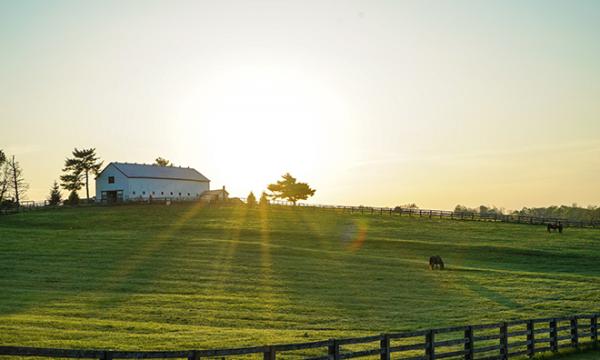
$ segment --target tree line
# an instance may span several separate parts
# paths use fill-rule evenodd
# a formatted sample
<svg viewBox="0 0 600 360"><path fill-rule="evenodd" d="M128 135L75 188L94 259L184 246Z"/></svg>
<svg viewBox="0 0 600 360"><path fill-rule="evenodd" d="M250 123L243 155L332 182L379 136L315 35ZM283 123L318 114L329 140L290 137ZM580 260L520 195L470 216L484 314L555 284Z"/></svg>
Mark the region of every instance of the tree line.
<svg viewBox="0 0 600 360"><path fill-rule="evenodd" d="M457 205L453 211L463 213L471 213L490 216L499 215L508 215L525 216L543 218L555 218L586 222L595 221L600 221L600 207L596 206L581 207L576 204L569 205L541 207L524 207L520 210L512 210L508 211L503 208L498 208L494 206L489 207L484 205L474 208L470 208L463 205Z"/></svg>

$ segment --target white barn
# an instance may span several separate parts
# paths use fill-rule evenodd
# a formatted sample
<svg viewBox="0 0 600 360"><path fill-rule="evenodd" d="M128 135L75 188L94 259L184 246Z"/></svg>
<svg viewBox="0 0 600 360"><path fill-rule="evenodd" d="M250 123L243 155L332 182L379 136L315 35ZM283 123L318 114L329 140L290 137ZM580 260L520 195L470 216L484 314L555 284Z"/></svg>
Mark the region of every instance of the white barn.
<svg viewBox="0 0 600 360"><path fill-rule="evenodd" d="M204 192L209 191L210 180L193 168L187 168L170 166L164 167L155 165L110 162L96 178L96 202L115 202L137 200L146 200L152 198L167 198L175 200L198 200Z"/></svg>

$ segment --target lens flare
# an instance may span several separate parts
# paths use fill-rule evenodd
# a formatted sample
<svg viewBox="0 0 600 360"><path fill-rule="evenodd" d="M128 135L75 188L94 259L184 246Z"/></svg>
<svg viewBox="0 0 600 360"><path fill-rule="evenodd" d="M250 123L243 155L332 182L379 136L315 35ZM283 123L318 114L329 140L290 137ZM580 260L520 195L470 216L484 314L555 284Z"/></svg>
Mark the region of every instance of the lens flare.
<svg viewBox="0 0 600 360"><path fill-rule="evenodd" d="M341 236L341 240L347 250L354 252L358 251L363 245L366 239L367 235L367 225L366 221L362 220L353 220L353 222L349 224L344 225Z"/></svg>

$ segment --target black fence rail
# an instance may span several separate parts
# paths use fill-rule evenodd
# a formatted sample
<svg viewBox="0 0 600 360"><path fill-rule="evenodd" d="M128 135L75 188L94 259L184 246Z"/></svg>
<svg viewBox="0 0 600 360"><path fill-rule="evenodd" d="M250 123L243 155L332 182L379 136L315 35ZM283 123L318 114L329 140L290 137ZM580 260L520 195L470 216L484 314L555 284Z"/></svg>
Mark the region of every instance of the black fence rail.
<svg viewBox="0 0 600 360"><path fill-rule="evenodd" d="M490 221L538 225L555 224L561 224L566 227L577 227L600 228L600 220L582 221L563 218L547 217L539 217L508 214L488 213L460 212L440 210L394 207L396 208L382 207L356 206L345 206L317 205L300 203L296 206L336 210L346 212L375 215L379 215L421 217L458 220ZM290 205L284 201L277 205Z"/></svg>
<svg viewBox="0 0 600 360"><path fill-rule="evenodd" d="M57 349L7 346L0 346L0 355L8 356L95 359L105 360L116 359L168 359L177 358L193 360L216 358L240 358L272 360L281 359L335 360L357 358L366 358L388 360L392 358L402 360L424 360L447 359L476 360L506 360L510 358L527 356L531 357L538 353L555 352L563 348L578 348L582 346L598 345L598 314L567 317L521 320L491 324L450 327L409 332L389 333L379 335L292 344L286 344L240 348L208 350L152 351L84 350Z"/></svg>
<svg viewBox="0 0 600 360"><path fill-rule="evenodd" d="M386 207L330 205L299 203L295 204L287 201L269 200L269 204L273 206L284 206L323 209L354 213L377 215L420 217L459 220L482 221L489 221L537 225L556 224L561 224L565 227L600 228L600 220L583 221L551 217L540 217L508 214L490 213L462 212L404 207L397 206L393 208ZM158 197L154 198L132 199L125 202L115 203L116 204L164 204L197 202L199 199L187 199L175 197ZM0 215L4 214L47 208L69 206L69 205L50 206L47 201L27 201L21 202L19 208L0 209ZM92 206L111 205L111 203L103 202L96 202L92 199L88 201L82 199L77 206ZM246 202L246 198L234 198L241 204ZM237 203L229 201L230 206Z"/></svg>

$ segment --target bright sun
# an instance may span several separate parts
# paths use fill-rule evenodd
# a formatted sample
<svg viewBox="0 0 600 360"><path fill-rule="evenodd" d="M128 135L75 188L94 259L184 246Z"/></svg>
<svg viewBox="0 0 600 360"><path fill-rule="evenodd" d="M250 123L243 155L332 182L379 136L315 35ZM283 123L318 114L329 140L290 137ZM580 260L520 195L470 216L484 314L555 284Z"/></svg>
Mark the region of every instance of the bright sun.
<svg viewBox="0 0 600 360"><path fill-rule="evenodd" d="M193 149L203 154L209 154L224 166L220 171L231 185L240 187L240 192L265 186L266 182L273 180L287 170L305 177L320 172L339 157L340 134L345 126L344 104L327 85L313 80L296 69L262 68L245 66L232 69L200 87L196 94L189 97L178 122L179 134L184 134L178 146L184 149Z"/></svg>

